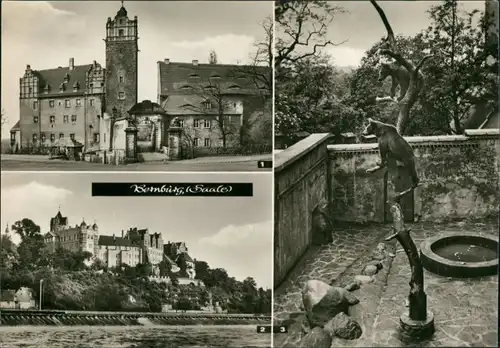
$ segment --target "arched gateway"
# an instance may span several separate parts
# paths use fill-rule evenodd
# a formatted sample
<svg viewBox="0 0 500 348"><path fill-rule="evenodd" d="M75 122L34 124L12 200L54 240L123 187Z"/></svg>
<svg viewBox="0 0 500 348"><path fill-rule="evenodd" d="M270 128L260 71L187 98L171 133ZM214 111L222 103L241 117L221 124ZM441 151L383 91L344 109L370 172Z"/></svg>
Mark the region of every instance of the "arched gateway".
<svg viewBox="0 0 500 348"><path fill-rule="evenodd" d="M137 152L159 152L163 146L168 146L167 141L167 132L170 122L171 117L168 116L163 108L158 104L149 100L145 100L133 106L128 112L137 129Z"/></svg>

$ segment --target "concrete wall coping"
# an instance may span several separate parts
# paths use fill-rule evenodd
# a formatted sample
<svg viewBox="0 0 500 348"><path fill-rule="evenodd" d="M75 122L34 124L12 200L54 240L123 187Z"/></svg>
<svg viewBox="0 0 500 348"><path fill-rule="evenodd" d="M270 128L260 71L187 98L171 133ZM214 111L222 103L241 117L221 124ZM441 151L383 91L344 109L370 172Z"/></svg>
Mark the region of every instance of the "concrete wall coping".
<svg viewBox="0 0 500 348"><path fill-rule="evenodd" d="M464 135L450 135L428 136L414 136L404 137L410 144L421 145L434 145L456 143L463 143L472 138L476 140L483 138L487 139L493 136L497 136L500 134L499 129L477 129L472 130L466 130ZM328 151L337 152L347 152L370 151L374 151L378 149L378 143L362 143L360 144L341 144L327 145Z"/></svg>
<svg viewBox="0 0 500 348"><path fill-rule="evenodd" d="M275 173L280 171L297 161L315 148L320 144L324 142L331 137L331 133L315 133L300 141L284 150L280 152L275 154L274 159L274 171Z"/></svg>

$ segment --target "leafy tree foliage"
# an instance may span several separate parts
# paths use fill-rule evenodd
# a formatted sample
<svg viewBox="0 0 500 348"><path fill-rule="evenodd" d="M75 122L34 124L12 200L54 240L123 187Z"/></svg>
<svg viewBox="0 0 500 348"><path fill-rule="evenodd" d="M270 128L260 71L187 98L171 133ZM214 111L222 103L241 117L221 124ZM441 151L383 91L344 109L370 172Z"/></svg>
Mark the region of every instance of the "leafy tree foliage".
<svg viewBox="0 0 500 348"><path fill-rule="evenodd" d="M396 37L397 50L410 61L417 63L426 55L432 56L423 66L422 71L425 77L425 84L416 103L410 111L410 121L404 133L410 135L428 135L461 133L465 128L479 126L474 115L479 109L488 110L498 109L498 61L490 57L498 58L498 40L486 40L485 33L492 18L483 12L477 10L468 12L461 9L456 0L447 0L431 7L429 12L430 25L412 37ZM317 132L333 131L336 135L346 132L359 132L365 117L372 117L395 125L398 110L396 103L376 103L376 97L389 96L390 78L382 82L378 80L380 56L376 51L382 42L376 42L365 54L358 68L342 76L328 58L315 51L313 55L302 57L299 45L294 46L292 57L301 57L297 60L284 58L287 63L277 67L275 130L277 133L290 134L298 131ZM302 8L299 1L276 11L290 11L288 15L280 14L281 28L289 28ZM318 23L327 23L335 17L323 17L315 15L314 17L302 17L303 24L316 22L315 27L323 30L321 36L315 36L320 43L325 43L326 29ZM290 33L280 33L284 41L293 42ZM333 12L336 16L343 11L337 9ZM292 47L282 42L282 47ZM309 44L309 54L314 46Z"/></svg>

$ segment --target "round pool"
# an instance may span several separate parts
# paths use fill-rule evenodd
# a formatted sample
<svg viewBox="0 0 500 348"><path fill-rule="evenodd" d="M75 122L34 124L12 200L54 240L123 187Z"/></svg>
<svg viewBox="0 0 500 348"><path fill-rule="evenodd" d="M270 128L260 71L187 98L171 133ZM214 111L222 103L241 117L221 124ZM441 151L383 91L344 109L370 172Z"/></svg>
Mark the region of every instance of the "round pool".
<svg viewBox="0 0 500 348"><path fill-rule="evenodd" d="M439 275L460 278L466 278L493 275L498 273L498 236L460 232L442 234L425 240L421 245L420 252L420 257L424 268L431 272Z"/></svg>

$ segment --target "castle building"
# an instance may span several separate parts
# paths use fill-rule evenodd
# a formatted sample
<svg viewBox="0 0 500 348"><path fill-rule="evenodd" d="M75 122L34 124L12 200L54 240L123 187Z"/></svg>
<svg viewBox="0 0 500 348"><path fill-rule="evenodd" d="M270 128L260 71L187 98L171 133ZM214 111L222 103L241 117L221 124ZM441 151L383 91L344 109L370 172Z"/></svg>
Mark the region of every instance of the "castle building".
<svg viewBox="0 0 500 348"><path fill-rule="evenodd" d="M181 269L183 268L183 265L185 265L185 274L180 276L187 276L190 280L194 279L196 275L195 268L195 262L188 253L188 249L185 242L172 242L168 241L164 246L163 250L166 258L174 261L177 266Z"/></svg>
<svg viewBox="0 0 500 348"><path fill-rule="evenodd" d="M59 248L65 249L73 252L84 251L90 252L93 256L88 262L89 263L99 259L109 267L115 267L124 264L133 267L140 263L149 263L153 265L160 263L163 259L163 241L160 233L151 233L146 229L131 228L125 235L123 230L121 236L100 234L99 229L96 223L90 225L83 221L78 225L73 226L69 225L68 218L63 216L59 210L56 215L50 219L50 230L44 236L44 240L48 249L52 252Z"/></svg>
<svg viewBox="0 0 500 348"><path fill-rule="evenodd" d="M137 140L140 152L159 152L174 146L168 131L173 119L177 120L182 130L182 143L178 146L189 147L202 147L237 146L242 144L242 127L254 111L262 110L265 102L271 98L269 90L259 77L271 78L271 68L265 67L214 64L199 64L196 59L189 63L176 63L166 59L158 63L157 104L147 100L138 104L138 18L130 19L123 4L113 19L108 17L106 24L105 43L105 68L95 61L91 64L75 65L75 60L70 57L68 66L44 70L38 70L27 65L24 75L20 79L20 120L11 130L11 148L15 151L44 147L61 146L61 139L70 139L82 144L86 153L113 153L126 156L126 129L137 127Z"/></svg>
<svg viewBox="0 0 500 348"><path fill-rule="evenodd" d="M11 130L11 146L15 149L53 146L65 138L76 140L88 148L95 146L100 142L100 122L104 112L110 112L115 107L119 114L124 114L137 103L138 55L138 22L136 17L132 20L128 18L126 9L122 5L114 19L108 18L106 25L105 49L106 55L106 69L95 61L91 64L75 65L75 59L70 57L68 66L38 71L27 64L24 75L20 79L20 120Z"/></svg>

